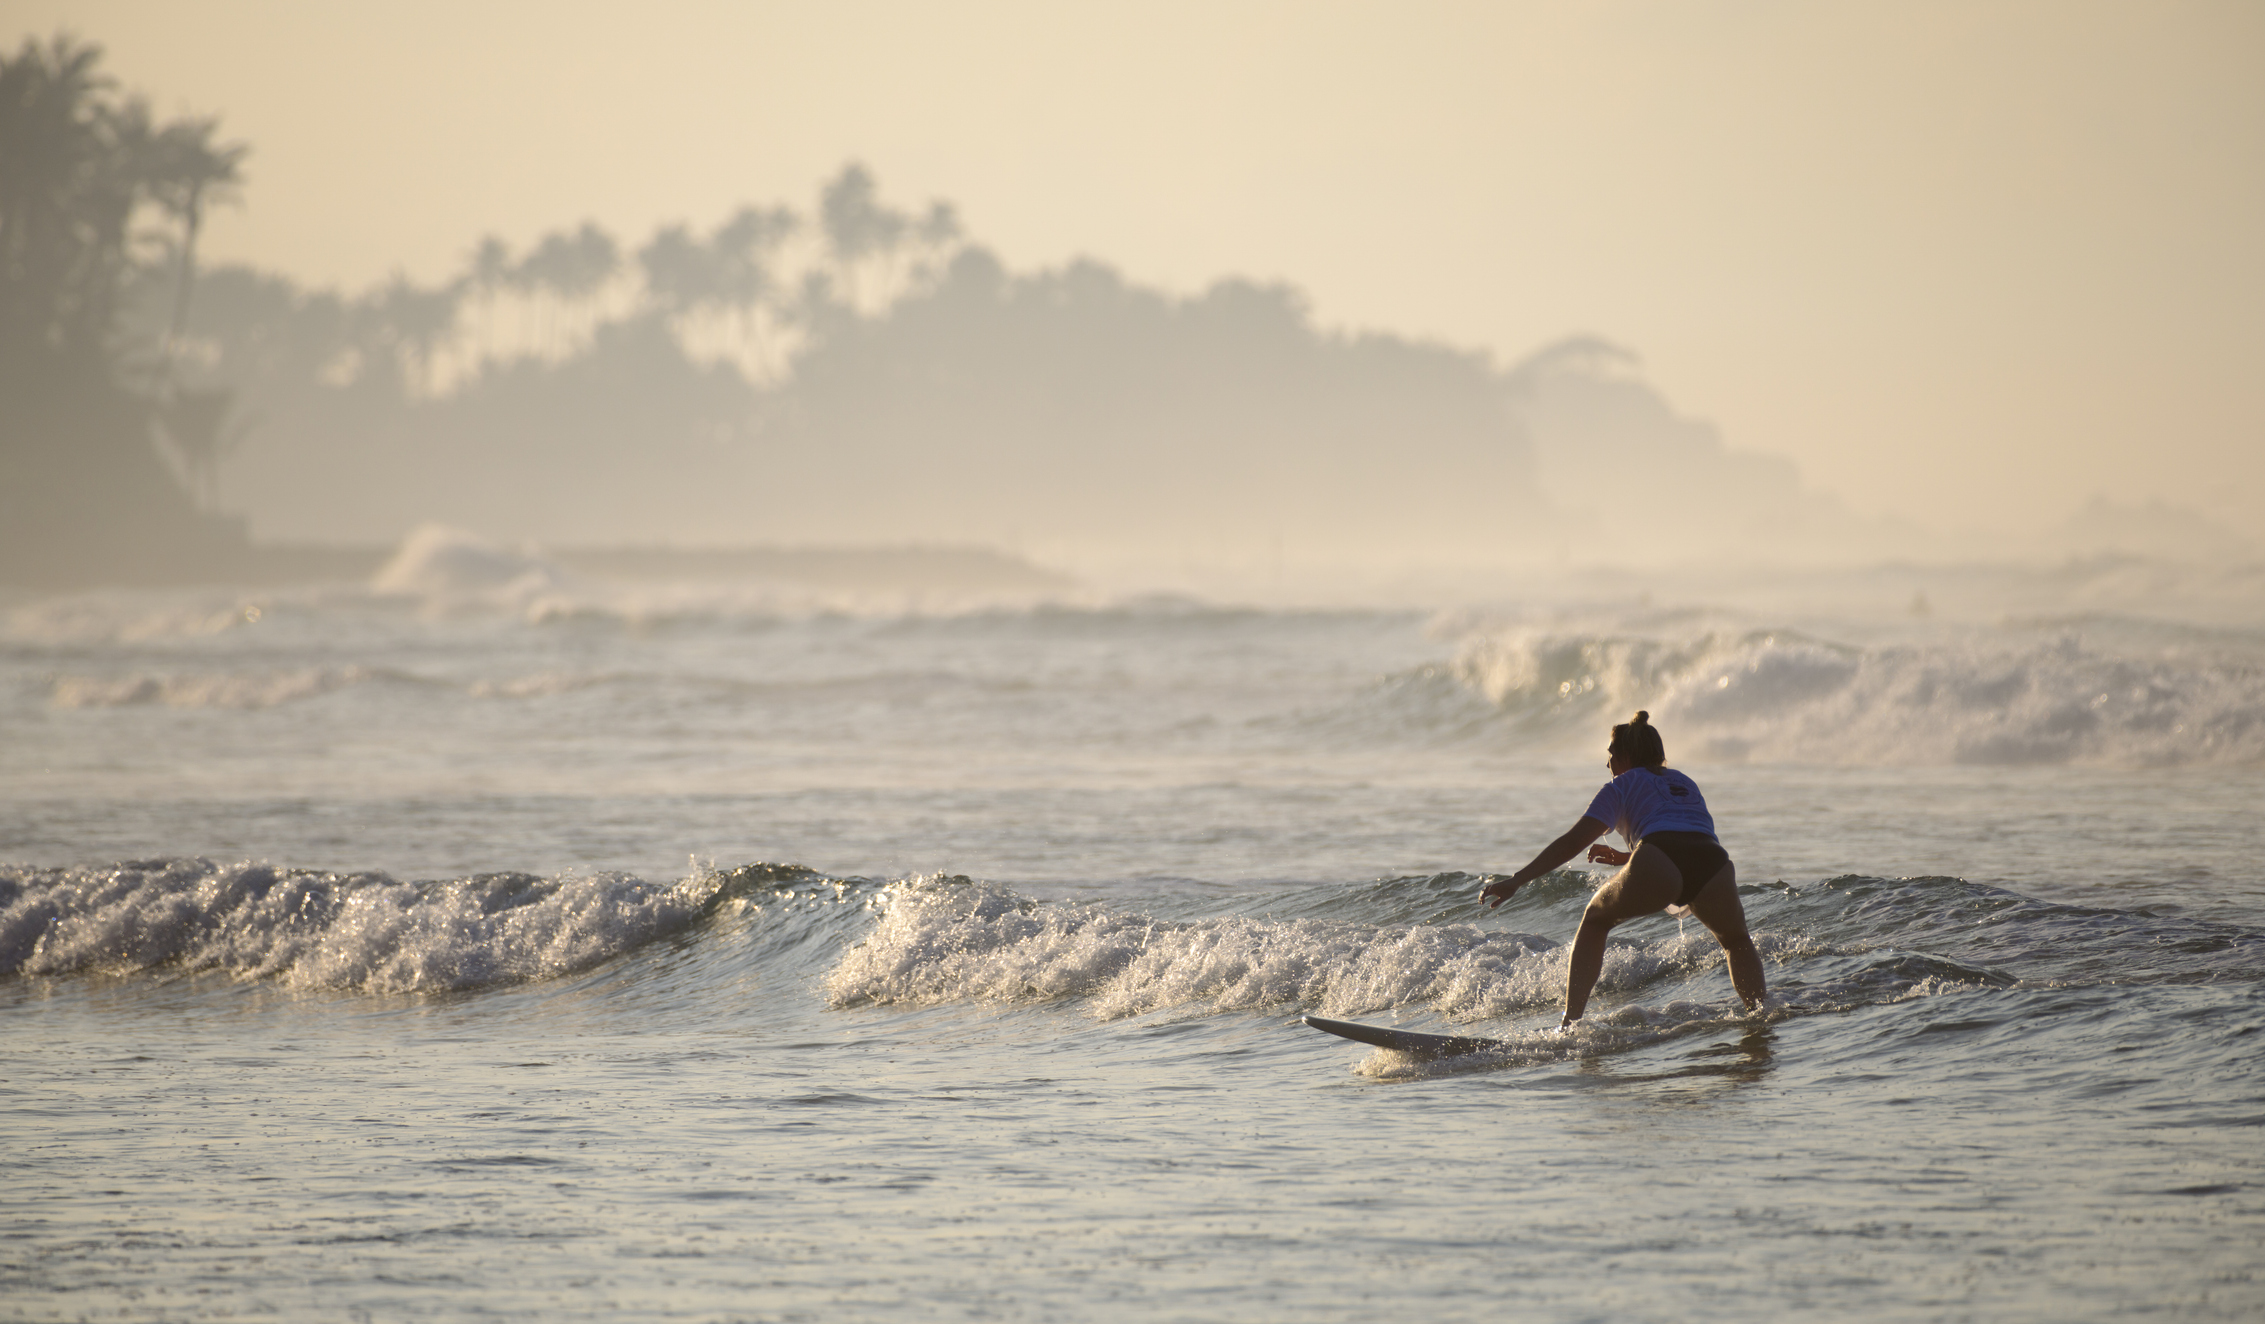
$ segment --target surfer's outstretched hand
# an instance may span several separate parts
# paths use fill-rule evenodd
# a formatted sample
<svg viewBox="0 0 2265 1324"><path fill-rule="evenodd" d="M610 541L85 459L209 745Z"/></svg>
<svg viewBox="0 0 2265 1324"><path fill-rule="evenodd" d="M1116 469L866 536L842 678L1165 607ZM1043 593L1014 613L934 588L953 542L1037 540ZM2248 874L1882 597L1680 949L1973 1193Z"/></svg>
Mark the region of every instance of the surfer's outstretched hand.
<svg viewBox="0 0 2265 1324"><path fill-rule="evenodd" d="M1487 903L1489 909L1494 909L1512 897L1522 884L1516 877L1495 878L1481 890L1481 899Z"/></svg>

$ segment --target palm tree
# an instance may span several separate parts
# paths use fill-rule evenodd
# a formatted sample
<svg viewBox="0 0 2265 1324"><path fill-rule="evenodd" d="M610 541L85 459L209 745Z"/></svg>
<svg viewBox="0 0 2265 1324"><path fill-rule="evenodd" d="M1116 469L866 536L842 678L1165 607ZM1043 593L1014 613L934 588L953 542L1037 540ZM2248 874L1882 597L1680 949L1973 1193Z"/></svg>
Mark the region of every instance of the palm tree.
<svg viewBox="0 0 2265 1324"><path fill-rule="evenodd" d="M195 272L195 249L205 205L213 201L235 201L241 181L238 167L249 150L243 143L216 144L217 118L177 120L155 133L146 143L146 169L155 202L181 225L175 297L168 338L176 342L185 333Z"/></svg>
<svg viewBox="0 0 2265 1324"><path fill-rule="evenodd" d="M555 232L545 236L519 260L510 274L514 286L536 303L538 336L541 353L548 354L554 348L557 335L555 310L544 297L551 292L556 275L567 266L570 237L563 232Z"/></svg>
<svg viewBox="0 0 2265 1324"><path fill-rule="evenodd" d="M963 231L955 208L948 202L932 200L926 213L918 218L881 203L873 175L854 161L821 190L820 224L848 306L860 310L868 301L883 309L907 292L907 287L931 279L958 245Z"/></svg>
<svg viewBox="0 0 2265 1324"><path fill-rule="evenodd" d="M934 199L925 215L915 227L914 236L921 250L911 273L915 282L926 282L932 280L955 252L963 235L963 229L955 207L949 202Z"/></svg>
<svg viewBox="0 0 2265 1324"><path fill-rule="evenodd" d="M649 299L670 315L677 317L700 308L713 298L716 282L708 249L693 236L688 225L674 224L660 228L635 256L643 275Z"/></svg>
<svg viewBox="0 0 2265 1324"><path fill-rule="evenodd" d="M554 288L568 301L581 302L594 298L612 279L622 264L617 242L592 222L585 221L571 238L566 247L563 266L554 279Z"/></svg>
<svg viewBox="0 0 2265 1324"><path fill-rule="evenodd" d="M479 301L481 312L479 336L482 360L487 357L495 338L495 304L500 292L510 287L512 264L508 246L501 238L491 234L483 237L468 258L465 273L457 279L459 287L472 293Z"/></svg>
<svg viewBox="0 0 2265 1324"><path fill-rule="evenodd" d="M716 230L708 245L713 290L717 302L733 311L740 340L748 349L759 353L763 347L756 332L762 308L776 302L781 291L772 267L778 247L800 228L800 218L784 206L767 211L745 206Z"/></svg>
<svg viewBox="0 0 2265 1324"><path fill-rule="evenodd" d="M383 338L405 358L409 385L418 393L429 394L433 386L433 361L436 349L452 333L458 313L459 289L453 284L429 290L417 288L397 273L376 300L376 311Z"/></svg>
<svg viewBox="0 0 2265 1324"><path fill-rule="evenodd" d="M612 278L621 265L617 243L592 222L585 221L576 233L556 232L544 237L512 272L522 287L548 294L562 306L590 301ZM552 329L555 340L556 325Z"/></svg>
<svg viewBox="0 0 2265 1324"><path fill-rule="evenodd" d="M205 205L212 201L235 201L241 180L238 167L249 149L242 143L216 145L217 118L178 120L147 136L141 143L148 186L157 205L180 225L173 307L165 342L162 383L155 406L156 421L177 452L193 499L207 510L218 504L218 465L225 451L241 438L241 427L229 430L234 392L218 387L193 388L181 382L178 355L186 333L195 276L195 251Z"/></svg>
<svg viewBox="0 0 2265 1324"><path fill-rule="evenodd" d="M888 258L900 243L909 225L907 217L880 204L875 179L862 164L851 162L821 192L820 223L850 307L859 305L858 268L870 257Z"/></svg>
<svg viewBox="0 0 2265 1324"><path fill-rule="evenodd" d="M142 194L135 173L140 161L131 141L147 131L147 113L134 102L122 107L105 99L112 81L95 71L101 50L58 35L46 48L27 38L13 60L0 58L0 321L4 321L3 355L19 337L48 350L101 355L109 332L117 290L126 265L126 238L131 215Z"/></svg>
<svg viewBox="0 0 2265 1324"><path fill-rule="evenodd" d="M181 223L173 325L175 341L186 316L203 206L235 184L244 148L214 142L215 122L192 119L158 126L142 100L118 97L98 68L100 49L60 35L44 43L26 39L12 57L0 53L0 563L47 563L50 573L83 577L84 564L63 570L57 549L75 545L141 549L116 556L230 554L242 537L196 515L197 495L211 497L230 402L226 391L185 391L167 359L154 383L145 380L119 332L118 313L134 264L132 226L142 205L153 204Z"/></svg>

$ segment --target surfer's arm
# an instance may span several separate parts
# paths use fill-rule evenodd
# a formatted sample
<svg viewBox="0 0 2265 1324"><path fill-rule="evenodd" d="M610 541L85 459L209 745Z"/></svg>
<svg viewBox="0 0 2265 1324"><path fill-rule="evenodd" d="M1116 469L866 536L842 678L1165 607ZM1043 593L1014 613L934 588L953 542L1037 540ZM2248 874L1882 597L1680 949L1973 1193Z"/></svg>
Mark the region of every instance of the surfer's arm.
<svg viewBox="0 0 2265 1324"><path fill-rule="evenodd" d="M1523 885L1567 863L1608 830L1608 825L1592 817L1585 816L1508 879L1499 879L1483 888L1481 895L1491 908L1510 898Z"/></svg>

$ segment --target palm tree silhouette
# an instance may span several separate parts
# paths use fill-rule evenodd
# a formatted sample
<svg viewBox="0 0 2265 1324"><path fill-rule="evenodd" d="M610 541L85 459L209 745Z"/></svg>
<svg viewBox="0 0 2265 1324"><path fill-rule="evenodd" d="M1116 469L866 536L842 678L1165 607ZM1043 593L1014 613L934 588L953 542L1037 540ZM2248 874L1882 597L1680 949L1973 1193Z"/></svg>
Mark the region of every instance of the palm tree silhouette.
<svg viewBox="0 0 2265 1324"><path fill-rule="evenodd" d="M217 118L177 120L155 133L145 145L153 200L181 225L175 295L168 340L177 341L185 334L195 273L195 250L206 203L237 200L241 178L238 167L250 149L242 143L216 144Z"/></svg>
<svg viewBox="0 0 2265 1324"><path fill-rule="evenodd" d="M916 280L925 281L934 277L940 264L956 250L963 235L963 229L955 207L949 202L938 200L931 202L929 210L915 228L914 235L923 251L913 273Z"/></svg>
<svg viewBox="0 0 2265 1324"><path fill-rule="evenodd" d="M820 225L847 305L860 312L884 310L915 287L932 280L958 245L963 233L956 209L948 202L934 201L920 218L882 204L874 177L863 165L852 162L821 190Z"/></svg>
<svg viewBox="0 0 2265 1324"><path fill-rule="evenodd" d="M101 48L58 35L45 47L27 38L13 60L0 59L0 321L10 342L20 335L46 350L100 356L106 349L118 287L127 264L126 243L131 214L143 195L138 173L149 128L146 108L137 102L113 103L105 98L113 82L96 71ZM12 353L13 345L0 341L0 354Z"/></svg>
<svg viewBox="0 0 2265 1324"><path fill-rule="evenodd" d="M642 273L648 298L668 315L681 315L703 306L711 297L717 283L711 271L710 253L692 234L687 225L675 224L660 228L635 256Z"/></svg>
<svg viewBox="0 0 2265 1324"><path fill-rule="evenodd" d="M214 496L218 459L229 440L230 392L183 383L178 355L195 279L195 248L206 204L231 195L246 148L216 142L217 121L191 118L158 125L142 99L116 96L113 82L98 71L100 48L61 34L44 43L27 38L12 56L0 54L0 445L0 560L45 555L60 531L94 544L167 550L155 555L227 555L232 536L195 513ZM180 226L170 254L177 270L164 353L149 357L121 325L120 308L139 272L133 224L145 204L156 208Z"/></svg>
<svg viewBox="0 0 2265 1324"><path fill-rule="evenodd" d="M851 162L821 191L820 223L848 304L853 308L860 307L859 269L868 259L878 256L885 260L897 248L910 224L907 217L880 204L875 179L862 164Z"/></svg>
<svg viewBox="0 0 2265 1324"><path fill-rule="evenodd" d="M430 394L434 385L434 356L439 345L450 337L456 323L460 288L454 284L429 290L416 287L397 273L376 299L376 313L383 339L404 358L407 382L417 393Z"/></svg>
<svg viewBox="0 0 2265 1324"><path fill-rule="evenodd" d="M568 307L590 301L604 288L620 267L620 253L614 240L593 223L586 220L574 234L561 231L546 235L512 272L521 288L551 296L553 314L561 313ZM545 351L556 352L560 349L558 319L554 314L545 336Z"/></svg>
<svg viewBox="0 0 2265 1324"><path fill-rule="evenodd" d="M500 237L490 234L481 239L468 258L465 271L457 280L458 287L476 297L479 305L478 356L483 363L492 356L496 336L495 319L497 299L502 292L511 287L512 263L508 246Z"/></svg>
<svg viewBox="0 0 2265 1324"><path fill-rule="evenodd" d="M745 206L716 230L708 246L714 296L719 305L733 312L738 340L747 353L760 358L767 348L758 330L764 309L776 305L783 290L774 268L778 248L800 228L800 218L785 207L766 210Z"/></svg>

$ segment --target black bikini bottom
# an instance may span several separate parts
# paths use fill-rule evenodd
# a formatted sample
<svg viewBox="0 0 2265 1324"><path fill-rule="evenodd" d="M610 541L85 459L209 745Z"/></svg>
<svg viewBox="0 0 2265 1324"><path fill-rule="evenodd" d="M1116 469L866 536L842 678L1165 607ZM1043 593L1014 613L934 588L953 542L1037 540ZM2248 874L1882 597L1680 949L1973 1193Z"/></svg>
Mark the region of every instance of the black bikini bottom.
<svg viewBox="0 0 2265 1324"><path fill-rule="evenodd" d="M1730 860L1725 850L1716 840L1704 833L1693 831L1656 831L1642 838L1639 846L1656 846L1680 871L1684 883L1675 905L1688 907L1696 896Z"/></svg>

